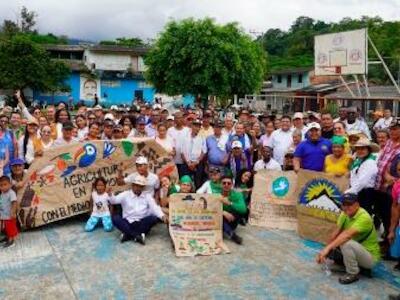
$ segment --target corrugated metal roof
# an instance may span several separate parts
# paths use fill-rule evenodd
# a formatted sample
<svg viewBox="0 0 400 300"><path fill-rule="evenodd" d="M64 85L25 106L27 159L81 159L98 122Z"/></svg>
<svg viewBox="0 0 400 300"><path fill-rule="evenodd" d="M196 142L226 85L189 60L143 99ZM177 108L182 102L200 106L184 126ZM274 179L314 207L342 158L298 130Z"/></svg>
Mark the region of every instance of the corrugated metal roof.
<svg viewBox="0 0 400 300"><path fill-rule="evenodd" d="M296 74L308 72L313 70L315 68L313 67L298 67L300 68L295 68L279 70L270 72L269 74L271 75L275 75L292 74Z"/></svg>
<svg viewBox="0 0 400 300"><path fill-rule="evenodd" d="M400 99L400 95L394 86L369 86L370 97L368 97L367 93L364 87L361 87L361 96L359 95L357 87L353 85L350 88L355 96L358 98L369 98L380 99L378 98L386 99L384 98L391 99ZM328 99L351 99L353 98L347 89L342 90L325 96Z"/></svg>

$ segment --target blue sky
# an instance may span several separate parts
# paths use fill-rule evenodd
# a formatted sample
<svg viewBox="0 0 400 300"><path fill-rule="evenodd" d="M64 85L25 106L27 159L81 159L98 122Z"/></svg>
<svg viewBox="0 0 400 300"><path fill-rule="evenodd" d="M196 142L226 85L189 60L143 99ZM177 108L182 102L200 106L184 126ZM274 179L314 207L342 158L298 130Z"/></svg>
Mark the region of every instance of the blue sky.
<svg viewBox="0 0 400 300"><path fill-rule="evenodd" d="M155 38L169 19L180 19L188 17L201 18L207 16L211 17L222 23L237 21L247 32L251 31L262 32L272 28L287 29L298 16L304 15L327 21L337 21L347 16L358 17L364 15L373 16L378 15L387 20L400 20L400 0L280 0L276 1L260 0L70 0L66 1L56 0L0 0L0 20L7 19L15 19L20 8L24 5L38 13L38 27L40 32L52 32L56 34L65 34L70 37L93 40L108 39L124 36L138 36L142 38Z"/></svg>

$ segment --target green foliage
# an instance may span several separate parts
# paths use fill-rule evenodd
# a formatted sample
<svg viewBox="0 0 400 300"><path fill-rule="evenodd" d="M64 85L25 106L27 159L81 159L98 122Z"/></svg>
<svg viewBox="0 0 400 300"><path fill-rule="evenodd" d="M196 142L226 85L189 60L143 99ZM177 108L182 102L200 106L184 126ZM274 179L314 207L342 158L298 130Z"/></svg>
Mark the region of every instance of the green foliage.
<svg viewBox="0 0 400 300"><path fill-rule="evenodd" d="M48 54L41 46L33 42L26 36L22 34L18 34L8 39L0 40L0 87L7 89L21 89L28 87L39 90L46 91L68 90L68 88L63 82L70 73L69 69L64 63L51 60Z"/></svg>
<svg viewBox="0 0 400 300"><path fill-rule="evenodd" d="M182 21L172 21L168 23L153 47L145 58L145 62L148 67L145 78L154 85L157 91L171 95L183 94L202 95L204 99L206 95L226 96L237 94L253 93L261 87L265 71L265 57L264 52L258 43L254 41L240 29L236 23L221 25L216 24L211 18L200 20L186 19Z"/></svg>
<svg viewBox="0 0 400 300"><path fill-rule="evenodd" d="M115 40L108 40L100 41L99 45L117 45L122 46L137 47L141 47L147 45L139 38L135 38L137 37L132 38L128 38L122 37L123 38L118 38Z"/></svg>
<svg viewBox="0 0 400 300"><path fill-rule="evenodd" d="M296 19L288 31L283 31L279 29L269 29L263 36L261 41L268 54L268 63L270 71L301 67L312 67L314 62L314 36L321 34L358 29L363 28L368 28L369 35L381 53L392 72L396 75L399 67L400 53L400 21L390 22L384 21L379 17L370 17L364 16L359 19L354 19L347 17L336 23L328 23L323 21L315 20L308 17L302 16ZM378 82L387 82L388 79L381 66L372 65L369 70L369 78ZM377 58L371 47L369 47L369 57L372 59Z"/></svg>

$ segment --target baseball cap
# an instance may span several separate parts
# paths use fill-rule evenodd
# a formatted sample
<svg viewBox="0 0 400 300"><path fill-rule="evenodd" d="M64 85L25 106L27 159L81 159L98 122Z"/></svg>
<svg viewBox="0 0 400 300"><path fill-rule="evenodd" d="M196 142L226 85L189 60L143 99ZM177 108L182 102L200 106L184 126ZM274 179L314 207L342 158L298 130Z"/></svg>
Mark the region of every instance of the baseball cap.
<svg viewBox="0 0 400 300"><path fill-rule="evenodd" d="M193 183L193 182L190 176L189 175L185 175L180 178L180 183L186 184L190 184Z"/></svg>
<svg viewBox="0 0 400 300"><path fill-rule="evenodd" d="M356 202L358 202L358 199L356 194L350 193L345 193L342 197L342 205L351 205Z"/></svg>
<svg viewBox="0 0 400 300"><path fill-rule="evenodd" d="M223 128L224 126L224 122L220 121L222 120L217 120L216 122L215 120L214 127L220 128Z"/></svg>
<svg viewBox="0 0 400 300"><path fill-rule="evenodd" d="M154 104L153 107L154 110L158 110L162 109L162 106L159 104Z"/></svg>
<svg viewBox="0 0 400 300"><path fill-rule="evenodd" d="M110 108L110 110L118 110L118 106L114 105L113 104Z"/></svg>
<svg viewBox="0 0 400 300"><path fill-rule="evenodd" d="M113 131L123 131L123 126L119 124L118 124L114 126Z"/></svg>
<svg viewBox="0 0 400 300"><path fill-rule="evenodd" d="M220 168L216 167L210 167L209 169L209 173L221 173L221 172Z"/></svg>
<svg viewBox="0 0 400 300"><path fill-rule="evenodd" d="M147 158L143 156L139 156L139 158L138 156L135 163L138 164L148 164L148 160Z"/></svg>
<svg viewBox="0 0 400 300"><path fill-rule="evenodd" d="M132 181L132 184L134 184L142 186L146 186L147 182L146 178L145 177L141 175L137 175Z"/></svg>
<svg viewBox="0 0 400 300"><path fill-rule="evenodd" d="M174 120L174 116L172 115L168 115L170 116L167 116L166 120L172 120L173 121Z"/></svg>
<svg viewBox="0 0 400 300"><path fill-rule="evenodd" d="M25 160L23 159L17 158L15 158L10 161L10 166L19 165L23 165L25 164Z"/></svg>
<svg viewBox="0 0 400 300"><path fill-rule="evenodd" d="M99 105L97 105L93 108L96 110L101 110L102 108L102 106L98 104Z"/></svg>
<svg viewBox="0 0 400 300"><path fill-rule="evenodd" d="M240 141L236 140L237 141L233 141L231 146L233 147L231 148L241 148L242 150L242 143Z"/></svg>
<svg viewBox="0 0 400 300"><path fill-rule="evenodd" d="M304 117L303 113L299 112L296 112L293 117L293 119L303 119Z"/></svg>
<svg viewBox="0 0 400 300"><path fill-rule="evenodd" d="M104 117L105 120L114 120L114 118L113 114L109 113L107 113Z"/></svg>
<svg viewBox="0 0 400 300"><path fill-rule="evenodd" d="M307 127L308 127L308 130L310 130L314 128L320 130L321 128L320 124L316 122L314 122L310 123Z"/></svg>
<svg viewBox="0 0 400 300"><path fill-rule="evenodd" d="M195 118L192 122L193 125L201 125L202 123L200 120L196 119Z"/></svg>
<svg viewBox="0 0 400 300"><path fill-rule="evenodd" d="M146 121L144 117L140 117L137 119L137 123L140 124L146 124Z"/></svg>
<svg viewBox="0 0 400 300"><path fill-rule="evenodd" d="M69 130L74 128L74 126L72 122L70 121L66 121L63 125L62 129L64 129Z"/></svg>

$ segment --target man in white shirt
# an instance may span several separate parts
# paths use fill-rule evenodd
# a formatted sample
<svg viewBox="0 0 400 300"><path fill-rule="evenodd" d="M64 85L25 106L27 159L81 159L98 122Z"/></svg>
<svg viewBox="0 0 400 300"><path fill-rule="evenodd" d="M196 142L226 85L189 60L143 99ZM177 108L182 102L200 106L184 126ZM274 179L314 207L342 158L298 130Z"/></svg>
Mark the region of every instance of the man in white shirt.
<svg viewBox="0 0 400 300"><path fill-rule="evenodd" d="M282 169L280 164L275 160L272 157L273 149L267 146L263 146L262 151L261 149L262 158L255 163L254 167L254 171L256 172L262 170L274 170L281 171Z"/></svg>
<svg viewBox="0 0 400 300"><path fill-rule="evenodd" d="M183 113L179 111L179 112L175 113L174 119L175 125L167 130L167 135L171 137L175 150L175 154L174 161L177 167L179 175L179 178L185 175L184 168L184 164L182 158L183 145L187 142L190 131L188 127L184 127L184 122Z"/></svg>
<svg viewBox="0 0 400 300"><path fill-rule="evenodd" d="M201 127L201 120L194 120L192 123L191 134L187 137L186 142L183 147L182 155L182 159L185 165L185 175L189 175L193 177L196 189L200 188L204 181L203 179L204 175L204 158L207 152L206 139L198 134Z"/></svg>
<svg viewBox="0 0 400 300"><path fill-rule="evenodd" d="M391 115L391 110L387 109L385 109L384 112L384 117L379 119L375 124L373 127L374 130L377 131L389 128L391 123L393 120L392 113Z"/></svg>
<svg viewBox="0 0 400 300"><path fill-rule="evenodd" d="M283 165L284 157L288 151L293 142L292 137L291 122L291 118L288 116L283 116L281 119L281 128L276 130L272 133L270 138L267 143L267 147L268 146L273 149L273 158L281 165Z"/></svg>
<svg viewBox="0 0 400 300"><path fill-rule="evenodd" d="M148 137L150 137L155 138L157 134L157 127L160 122L160 110L153 110L151 114L151 116L150 123L146 125L146 126L145 130Z"/></svg>
<svg viewBox="0 0 400 300"><path fill-rule="evenodd" d="M363 121L357 118L357 110L355 107L351 107L347 109L347 120L345 121L346 131L349 132L355 131L362 132L369 139L371 139L370 131L367 124Z"/></svg>
<svg viewBox="0 0 400 300"><path fill-rule="evenodd" d="M58 147L56 146L60 146L69 145L78 142L78 140L77 139L73 137L72 133L74 126L71 121L68 121L64 123L62 129L62 136L56 139L54 142L53 146Z"/></svg>
<svg viewBox="0 0 400 300"><path fill-rule="evenodd" d="M133 240L145 246L145 235L149 233L150 230L161 218L166 224L167 220L159 205L157 205L153 197L148 193L143 192L146 185L146 179L142 176L136 175L132 181L132 185L131 189L123 192L111 198L111 204L120 204L122 208L122 217L119 215L113 215L112 219L114 226L122 232L120 241L122 243L129 240Z"/></svg>
<svg viewBox="0 0 400 300"><path fill-rule="evenodd" d="M118 169L117 182L118 185L131 184L135 179L138 175L143 176L146 180L146 185L143 191L144 193L148 193L157 200L158 198L158 194L160 186L160 182L157 175L149 171L148 166L148 162L147 158L143 156L139 156L136 160L136 172L132 173L125 177L124 178L123 169L121 164Z"/></svg>

